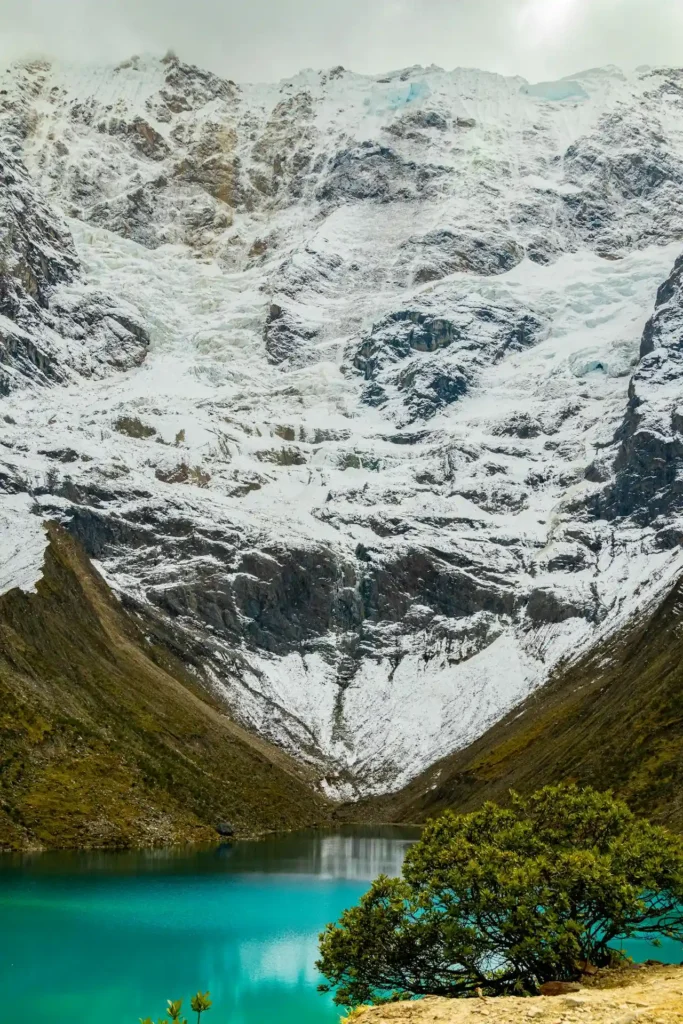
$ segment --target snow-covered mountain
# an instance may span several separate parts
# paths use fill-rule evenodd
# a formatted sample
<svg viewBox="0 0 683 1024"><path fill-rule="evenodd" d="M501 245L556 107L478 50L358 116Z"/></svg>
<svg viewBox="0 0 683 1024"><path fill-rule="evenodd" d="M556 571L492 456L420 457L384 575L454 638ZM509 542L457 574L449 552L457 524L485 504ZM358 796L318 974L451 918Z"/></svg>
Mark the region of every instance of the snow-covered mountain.
<svg viewBox="0 0 683 1024"><path fill-rule="evenodd" d="M178 651L242 723L318 766L325 791L342 796L396 789L437 759L473 740L547 678L558 661L588 648L661 592L683 568L681 516L683 265L669 275L683 248L683 69L605 69L541 85L475 71L416 67L378 77L310 70L277 85L239 86L167 56L102 69L39 63L12 66L0 80L0 539L7 554L1 587L34 585L43 559L40 518L62 518L124 601L171 625Z"/></svg>

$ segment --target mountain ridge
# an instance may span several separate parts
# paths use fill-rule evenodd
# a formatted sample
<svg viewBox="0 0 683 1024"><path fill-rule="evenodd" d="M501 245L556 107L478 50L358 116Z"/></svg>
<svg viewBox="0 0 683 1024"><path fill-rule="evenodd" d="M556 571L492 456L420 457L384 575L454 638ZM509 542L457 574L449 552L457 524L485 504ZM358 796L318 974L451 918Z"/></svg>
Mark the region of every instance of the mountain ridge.
<svg viewBox="0 0 683 1024"><path fill-rule="evenodd" d="M108 70L35 62L5 71L0 86L0 154L17 184L2 224L14 224L22 203L42 212L30 252L5 230L0 293L16 297L0 327L5 388L0 456L0 522L55 518L66 525L122 600L173 637L211 695L237 722L302 760L335 800L399 790L435 761L471 743L548 679L561 659L609 637L683 569L679 547L677 375L678 287L673 278L649 328L652 351L640 351L656 294L683 247L683 72L676 69L587 71L555 87L462 70L413 69L369 78L334 69L263 87L242 87L169 56L160 62L134 58ZM631 487L641 457L652 464L650 492L627 507L618 495ZM51 279L47 243L70 260L67 281ZM40 304L26 287L27 270L45 283Z"/></svg>
<svg viewBox="0 0 683 1024"><path fill-rule="evenodd" d="M664 593L618 631L592 647L588 653L558 666L547 682L467 748L434 764L399 793L360 803L343 811L353 817L420 823L451 807L464 811L474 810L487 800L507 804L512 791L528 794L545 785L569 781L600 790L612 789L639 814L680 832L683 827L683 804L681 800L680 748L683 741L683 682L680 669L680 622L683 579L679 576Z"/></svg>
<svg viewBox="0 0 683 1024"><path fill-rule="evenodd" d="M310 825L329 816L326 802L315 793L315 780L285 754L239 728L215 704L145 621L136 621L114 599L68 533L50 523L43 575L33 595L16 589L0 596L0 675L2 747L0 758L0 849L127 847L219 842L217 828L223 822L238 836Z"/></svg>

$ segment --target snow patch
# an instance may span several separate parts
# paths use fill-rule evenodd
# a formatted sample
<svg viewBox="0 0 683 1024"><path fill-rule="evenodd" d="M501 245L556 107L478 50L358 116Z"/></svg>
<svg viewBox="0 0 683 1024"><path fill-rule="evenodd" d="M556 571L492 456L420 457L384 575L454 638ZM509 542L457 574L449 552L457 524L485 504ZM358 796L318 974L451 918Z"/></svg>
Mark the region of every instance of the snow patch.
<svg viewBox="0 0 683 1024"><path fill-rule="evenodd" d="M27 593L35 593L38 581L42 579L45 551L49 542L44 528L40 520L31 512L32 502L29 496L22 494L0 496L0 596L14 589L19 589Z"/></svg>

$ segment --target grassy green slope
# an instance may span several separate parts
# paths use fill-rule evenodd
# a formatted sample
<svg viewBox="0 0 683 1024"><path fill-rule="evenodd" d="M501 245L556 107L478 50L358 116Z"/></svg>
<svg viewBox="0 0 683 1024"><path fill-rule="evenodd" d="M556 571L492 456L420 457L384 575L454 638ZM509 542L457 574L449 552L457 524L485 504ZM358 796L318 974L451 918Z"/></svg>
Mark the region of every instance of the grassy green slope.
<svg viewBox="0 0 683 1024"><path fill-rule="evenodd" d="M329 806L313 789L304 769L279 751L240 728L219 709L168 652L147 642L139 625L123 610L66 531L51 525L44 575L35 595L14 591L0 597L0 848L133 846L216 839L214 824L225 819L243 833L304 826L328 818Z"/></svg>
<svg viewBox="0 0 683 1024"><path fill-rule="evenodd" d="M655 611L593 650L590 655L556 672L551 681L470 747L437 763L400 793L353 810L353 815L384 820L420 822L448 807L469 811L488 799L504 802L510 789L528 793L545 784L568 780L616 790L638 811L652 819L683 831L683 584L681 580Z"/></svg>

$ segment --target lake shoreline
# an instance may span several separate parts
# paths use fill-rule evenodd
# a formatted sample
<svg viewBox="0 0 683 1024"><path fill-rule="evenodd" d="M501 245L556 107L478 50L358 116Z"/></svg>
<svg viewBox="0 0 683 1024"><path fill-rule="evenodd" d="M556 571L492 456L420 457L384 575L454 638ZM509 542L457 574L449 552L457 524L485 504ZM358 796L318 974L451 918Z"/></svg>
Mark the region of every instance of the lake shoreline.
<svg viewBox="0 0 683 1024"><path fill-rule="evenodd" d="M683 1019L683 966L635 964L624 970L601 972L577 991L554 997L510 997L458 1000L429 997L419 1001L366 1009L354 1017L354 1024L472 1024L484 1021L489 1024L568 1024L580 1021L584 1024L655 1024L673 1024Z"/></svg>
<svg viewBox="0 0 683 1024"><path fill-rule="evenodd" d="M362 828L374 831L388 829L420 831L424 828L424 823L418 824L386 821L370 822L366 820L355 821L350 818L342 821L324 821L290 828L280 828L257 831L236 831L234 835L221 837L217 830L215 841L205 839L150 842L59 845L47 845L33 844L15 848L0 845L0 858L28 856L53 853L132 853L157 852L165 850L195 852L209 851L242 842L255 842L302 833L342 833L345 829Z"/></svg>

